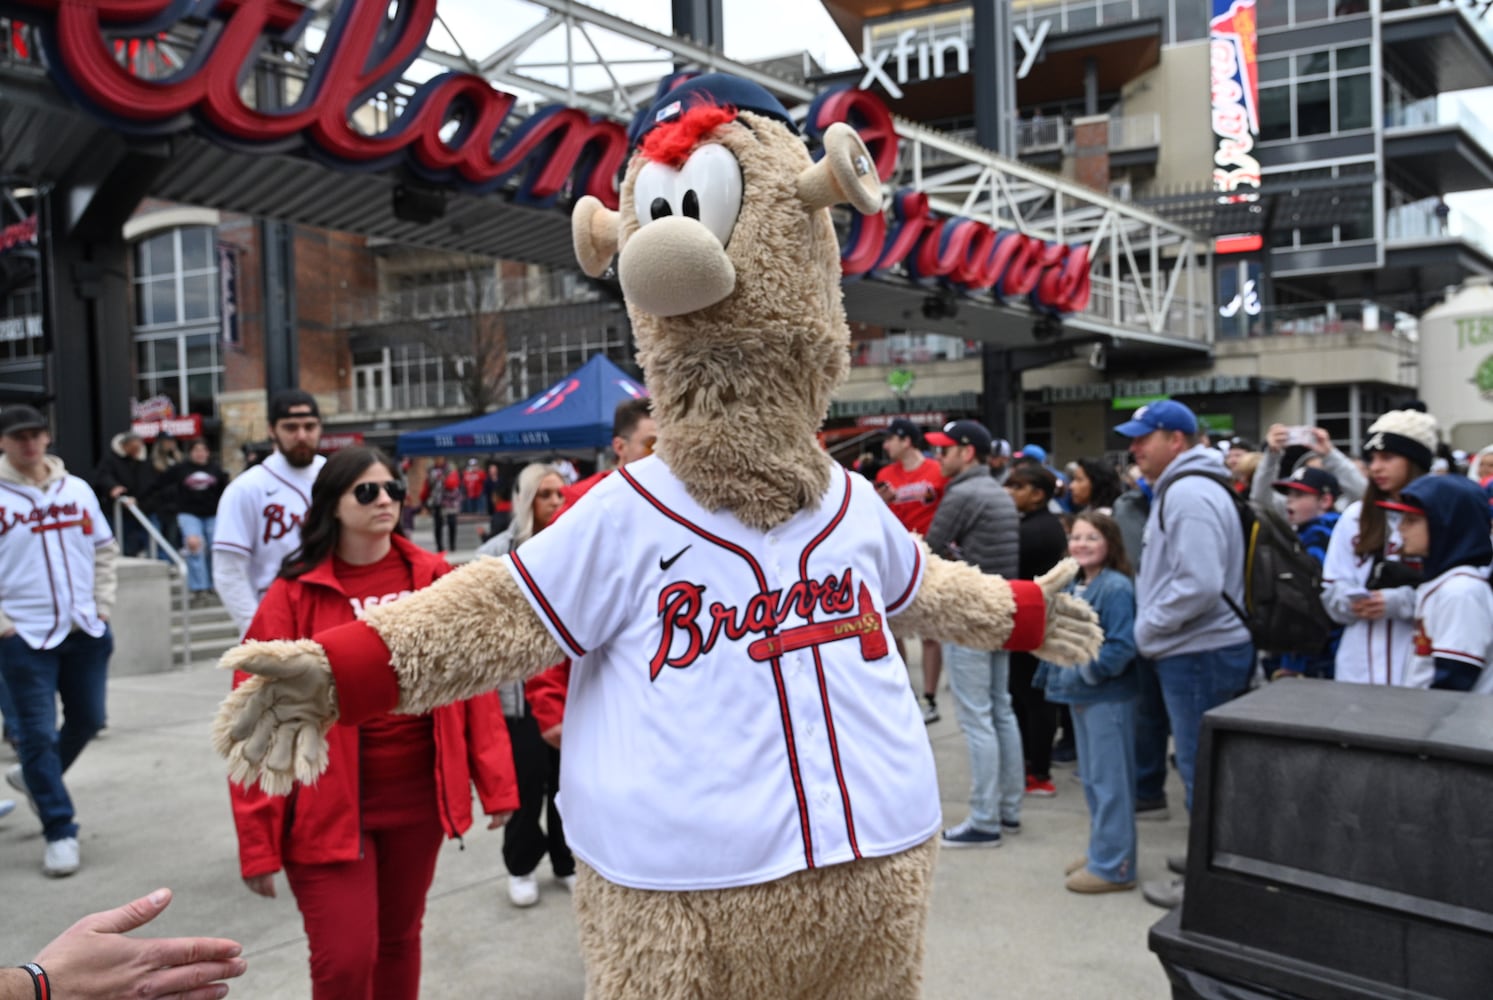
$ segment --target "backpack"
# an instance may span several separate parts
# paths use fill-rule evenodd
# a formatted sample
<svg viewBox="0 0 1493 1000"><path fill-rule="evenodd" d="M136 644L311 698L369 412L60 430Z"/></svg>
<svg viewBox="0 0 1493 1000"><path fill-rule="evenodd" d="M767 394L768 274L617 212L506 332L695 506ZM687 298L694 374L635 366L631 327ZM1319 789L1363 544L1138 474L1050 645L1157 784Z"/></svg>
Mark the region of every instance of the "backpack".
<svg viewBox="0 0 1493 1000"><path fill-rule="evenodd" d="M1237 511L1245 545L1245 600L1242 608L1226 593L1221 596L1247 628L1258 651L1269 653L1319 654L1329 646L1336 625L1324 609L1321 598L1323 567L1302 545L1295 530L1272 506L1256 504L1240 498L1228 480L1197 469L1179 474L1168 486L1187 476L1198 476L1213 481L1227 492ZM1157 496L1159 525L1164 532L1164 490Z"/></svg>

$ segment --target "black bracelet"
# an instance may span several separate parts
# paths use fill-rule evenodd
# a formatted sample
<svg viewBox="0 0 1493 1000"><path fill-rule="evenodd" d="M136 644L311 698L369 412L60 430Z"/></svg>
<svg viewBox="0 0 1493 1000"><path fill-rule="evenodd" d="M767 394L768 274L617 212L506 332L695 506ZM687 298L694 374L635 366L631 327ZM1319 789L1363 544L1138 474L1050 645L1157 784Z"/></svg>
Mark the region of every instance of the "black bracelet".
<svg viewBox="0 0 1493 1000"><path fill-rule="evenodd" d="M51 1000L50 985L45 971L37 963L29 963L21 966L31 977L33 983L36 1000Z"/></svg>

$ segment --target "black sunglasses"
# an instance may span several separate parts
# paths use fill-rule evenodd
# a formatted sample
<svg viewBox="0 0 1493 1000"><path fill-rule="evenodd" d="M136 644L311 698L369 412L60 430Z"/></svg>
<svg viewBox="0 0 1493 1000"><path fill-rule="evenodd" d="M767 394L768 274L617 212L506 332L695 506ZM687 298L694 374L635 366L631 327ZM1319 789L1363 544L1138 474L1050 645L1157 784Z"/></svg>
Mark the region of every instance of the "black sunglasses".
<svg viewBox="0 0 1493 1000"><path fill-rule="evenodd" d="M381 489L387 494L390 500L397 503L403 501L407 492L406 487L398 481L389 481L384 483L368 482L357 483L353 488L352 493L357 503L364 506L373 504L377 500Z"/></svg>

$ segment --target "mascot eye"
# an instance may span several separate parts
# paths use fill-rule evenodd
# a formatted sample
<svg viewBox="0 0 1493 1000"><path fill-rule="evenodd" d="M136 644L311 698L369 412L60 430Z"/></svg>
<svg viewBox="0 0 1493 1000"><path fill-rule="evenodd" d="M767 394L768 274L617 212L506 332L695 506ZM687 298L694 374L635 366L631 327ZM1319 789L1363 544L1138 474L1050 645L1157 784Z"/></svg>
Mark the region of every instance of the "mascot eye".
<svg viewBox="0 0 1493 1000"><path fill-rule="evenodd" d="M689 158L679 173L676 183L680 197L670 200L674 204L680 206L682 215L699 219L720 241L723 247L728 245L741 206L743 185L741 169L734 155L721 144L708 144L697 149Z"/></svg>
<svg viewBox="0 0 1493 1000"><path fill-rule="evenodd" d="M678 176L678 172L660 163L649 162L640 170L634 191L634 199L639 225L646 226L649 222L675 213L674 207L676 203L674 194Z"/></svg>

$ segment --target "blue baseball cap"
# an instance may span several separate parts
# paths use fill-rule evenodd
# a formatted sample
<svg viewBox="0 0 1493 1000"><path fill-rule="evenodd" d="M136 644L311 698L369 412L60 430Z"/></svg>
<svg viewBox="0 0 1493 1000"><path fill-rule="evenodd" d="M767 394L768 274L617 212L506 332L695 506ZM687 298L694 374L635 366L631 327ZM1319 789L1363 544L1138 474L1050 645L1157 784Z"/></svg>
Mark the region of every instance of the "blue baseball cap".
<svg viewBox="0 0 1493 1000"><path fill-rule="evenodd" d="M680 80L679 73L662 81L654 103L635 118L629 131L630 145L637 146L655 126L676 119L696 105L705 104L733 107L741 111L750 111L778 120L797 136L799 131L790 114L778 99L758 83L721 73L711 73Z"/></svg>
<svg viewBox="0 0 1493 1000"><path fill-rule="evenodd" d="M1197 434L1198 420L1194 413L1182 403L1171 400L1161 400L1142 407L1134 413L1131 419L1115 428L1116 433L1133 438L1140 437L1158 430L1177 431L1190 435Z"/></svg>
<svg viewBox="0 0 1493 1000"><path fill-rule="evenodd" d="M1039 445L1029 443L1022 446L1022 448L1016 453L1015 457L1019 457L1032 459L1041 464L1047 461L1047 452Z"/></svg>

